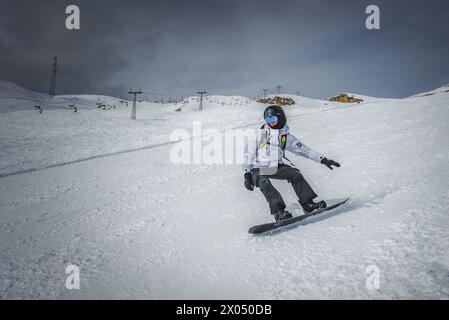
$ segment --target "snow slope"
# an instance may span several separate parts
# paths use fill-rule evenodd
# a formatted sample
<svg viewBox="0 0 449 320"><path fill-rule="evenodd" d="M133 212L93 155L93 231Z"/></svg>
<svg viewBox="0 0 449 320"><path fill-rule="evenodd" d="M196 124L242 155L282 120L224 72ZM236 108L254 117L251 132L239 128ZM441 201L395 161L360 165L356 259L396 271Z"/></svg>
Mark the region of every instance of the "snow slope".
<svg viewBox="0 0 449 320"><path fill-rule="evenodd" d="M95 95L60 95L53 97L46 94L34 92L21 87L14 83L0 79L0 114L9 112L34 110L35 105L41 104L45 110L69 110L69 105L74 104L80 109L92 109L97 108L97 104L98 102L110 105L116 104L119 105L121 99L107 96Z"/></svg>
<svg viewBox="0 0 449 320"><path fill-rule="evenodd" d="M447 84L443 86L433 90L426 92L414 95L411 97L424 97L433 95L438 94L446 94L446 96L449 92L449 84Z"/></svg>
<svg viewBox="0 0 449 320"><path fill-rule="evenodd" d="M247 233L249 226L271 220L267 205L259 191L250 192L244 189L241 165L175 165L168 161L172 144L169 139L171 131L180 127L191 131L193 121L201 121L203 128L258 128L264 106L242 97L209 97L200 114L195 98L188 98L181 112L173 111L180 106L139 103L136 122L129 120L130 107L122 106L115 110L105 111L87 107L76 114L62 106L39 114L29 109L0 114L0 244L0 297L5 298L71 298L204 299L229 298L235 299L360 298L449 298L449 220L448 216L449 196L448 144L449 94L426 97L379 101L357 105L347 105L298 97L297 105L286 108L290 127L305 143L342 164L342 168L332 171L307 159L291 157L323 200L352 196L352 201L345 207L302 226L269 236L254 237ZM79 265L81 273L81 290L65 290L65 267L70 264ZM285 183L274 181L294 214L302 214L292 189ZM380 271L380 290L369 290L365 285L367 277L366 267L376 265ZM0 108L9 109L3 99Z"/></svg>
<svg viewBox="0 0 449 320"><path fill-rule="evenodd" d="M383 98L375 97L353 93L346 92L346 94L349 96L364 100L360 104L366 103L379 102L385 102L395 100L397 99L391 98Z"/></svg>

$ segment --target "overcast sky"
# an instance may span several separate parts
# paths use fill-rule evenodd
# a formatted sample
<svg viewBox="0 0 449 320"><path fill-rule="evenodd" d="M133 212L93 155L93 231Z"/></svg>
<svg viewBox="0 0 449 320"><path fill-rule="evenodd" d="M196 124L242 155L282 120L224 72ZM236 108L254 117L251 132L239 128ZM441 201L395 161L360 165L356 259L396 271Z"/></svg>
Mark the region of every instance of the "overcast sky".
<svg viewBox="0 0 449 320"><path fill-rule="evenodd" d="M351 92L384 97L404 97L449 83L449 0L346 1L324 0L295 1L235 0L125 0L27 0L0 0L0 77L37 91L48 92L53 55L59 58L57 93L93 93L123 96L130 87L141 87L146 93L177 97L189 95L203 88L212 94L256 96L264 88L272 88L280 84L286 93L300 92L309 97L327 98L340 92ZM70 31L65 28L65 7L71 4L79 5L81 12L81 31ZM367 30L365 26L365 8L370 4L379 5L381 12L381 30Z"/></svg>

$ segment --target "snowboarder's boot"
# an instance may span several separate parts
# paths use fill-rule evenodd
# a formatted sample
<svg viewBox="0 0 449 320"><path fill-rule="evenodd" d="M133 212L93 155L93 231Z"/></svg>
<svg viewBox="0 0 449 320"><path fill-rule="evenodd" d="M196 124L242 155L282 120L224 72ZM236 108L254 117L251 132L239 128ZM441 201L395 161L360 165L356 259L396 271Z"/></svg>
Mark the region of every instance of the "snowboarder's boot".
<svg viewBox="0 0 449 320"><path fill-rule="evenodd" d="M275 220L278 221L289 219L293 217L291 213L287 211L282 211L274 214Z"/></svg>
<svg viewBox="0 0 449 320"><path fill-rule="evenodd" d="M309 201L303 204L301 204L305 213L309 213L316 210L321 209L323 209L327 207L327 205L325 201L321 201L316 203L311 200L309 200Z"/></svg>

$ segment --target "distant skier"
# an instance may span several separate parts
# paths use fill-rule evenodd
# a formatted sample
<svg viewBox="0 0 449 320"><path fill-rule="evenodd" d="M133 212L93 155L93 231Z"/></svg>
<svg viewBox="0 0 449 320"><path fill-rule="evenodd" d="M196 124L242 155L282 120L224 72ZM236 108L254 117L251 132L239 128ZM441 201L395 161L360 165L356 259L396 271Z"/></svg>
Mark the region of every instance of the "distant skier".
<svg viewBox="0 0 449 320"><path fill-rule="evenodd" d="M325 165L330 169L333 170L332 166L340 167L340 164L327 158L305 145L292 134L289 131L285 114L282 108L277 105L267 107L264 113L265 124L261 127L262 136L266 136L265 143L259 143L254 154L251 158L245 156L244 171L244 184L247 190L253 191L255 187L259 187L269 204L270 210L276 221L288 219L292 217L291 213L285 210L286 206L281 194L274 188L269 179L286 180L291 183L302 207L306 213L322 208L326 208L327 204L324 200L316 203L313 201L317 196L298 169L294 168L283 163L283 158L285 158L285 150L292 152L296 155L305 157ZM273 148L273 140L269 138L275 136L274 147L277 152L277 170L269 174L264 174L263 166L259 162L258 156L260 149L264 149Z"/></svg>
<svg viewBox="0 0 449 320"><path fill-rule="evenodd" d="M40 114L44 111L42 106L43 105L39 104L35 106L35 108Z"/></svg>

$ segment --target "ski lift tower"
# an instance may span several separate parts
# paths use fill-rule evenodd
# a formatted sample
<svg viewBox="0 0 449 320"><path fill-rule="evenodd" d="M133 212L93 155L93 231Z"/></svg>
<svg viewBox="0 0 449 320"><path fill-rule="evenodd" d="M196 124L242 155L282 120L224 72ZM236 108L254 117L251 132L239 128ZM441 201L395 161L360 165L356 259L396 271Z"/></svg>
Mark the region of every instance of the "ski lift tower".
<svg viewBox="0 0 449 320"><path fill-rule="evenodd" d="M56 81L57 67L57 58L55 55L54 60L52 66L52 73L51 82L50 86L49 95L53 97L54 96L55 96Z"/></svg>
<svg viewBox="0 0 449 320"><path fill-rule="evenodd" d="M282 86L281 85L277 85L276 88L277 94L279 95L282 88Z"/></svg>
<svg viewBox="0 0 449 320"><path fill-rule="evenodd" d="M267 98L267 94L269 90L270 89L262 89L263 93L263 97L264 99Z"/></svg>
<svg viewBox="0 0 449 320"><path fill-rule="evenodd" d="M134 120L136 119L136 109L137 95L141 94L143 93L141 89L138 91L133 91L132 89L127 93L134 95L133 99L133 103L131 115L131 119Z"/></svg>
<svg viewBox="0 0 449 320"><path fill-rule="evenodd" d="M208 93L204 90L200 91L202 90L198 90L197 94L201 95L200 96L199 105L199 111L202 111L203 109L203 96Z"/></svg>

